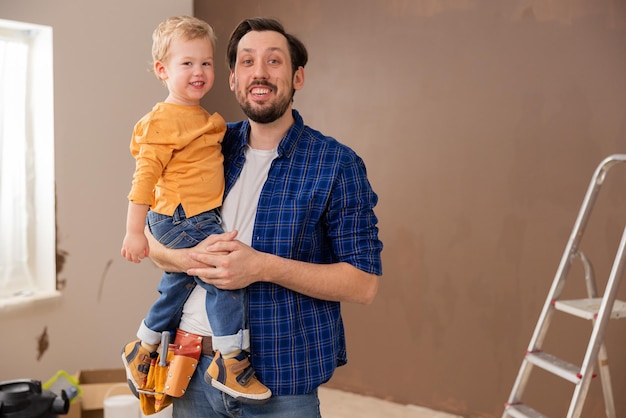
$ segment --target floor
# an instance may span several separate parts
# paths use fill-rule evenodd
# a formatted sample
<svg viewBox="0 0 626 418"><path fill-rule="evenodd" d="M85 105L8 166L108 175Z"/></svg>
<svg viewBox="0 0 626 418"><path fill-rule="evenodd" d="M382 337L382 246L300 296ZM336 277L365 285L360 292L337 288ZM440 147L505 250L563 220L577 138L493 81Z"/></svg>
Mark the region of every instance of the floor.
<svg viewBox="0 0 626 418"><path fill-rule="evenodd" d="M362 395L321 387L319 390L319 395L321 407L321 413L323 418L431 418L461 418L461 417L442 412L435 411L414 405L407 405L399 404L371 397L367 397Z"/></svg>

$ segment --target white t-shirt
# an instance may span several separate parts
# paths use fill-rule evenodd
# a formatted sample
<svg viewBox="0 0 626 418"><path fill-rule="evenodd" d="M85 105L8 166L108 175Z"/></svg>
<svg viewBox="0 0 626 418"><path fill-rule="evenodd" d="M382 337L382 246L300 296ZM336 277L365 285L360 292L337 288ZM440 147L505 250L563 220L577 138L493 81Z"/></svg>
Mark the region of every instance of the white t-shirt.
<svg viewBox="0 0 626 418"><path fill-rule="evenodd" d="M277 150L258 150L248 147L245 151L246 161L238 179L233 186L223 203L222 210L223 229L226 231L239 230L236 239L247 245L251 245L256 212L261 191L266 180L272 161L277 157ZM206 291L200 286L196 286L184 306L180 323L180 328L192 333L200 335L213 335L206 313L205 306Z"/></svg>

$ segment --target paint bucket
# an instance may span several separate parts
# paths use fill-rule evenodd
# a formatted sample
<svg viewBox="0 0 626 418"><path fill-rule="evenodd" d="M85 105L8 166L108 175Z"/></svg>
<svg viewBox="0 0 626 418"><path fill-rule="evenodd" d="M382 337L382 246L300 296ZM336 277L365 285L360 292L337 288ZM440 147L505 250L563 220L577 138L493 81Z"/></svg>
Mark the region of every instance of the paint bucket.
<svg viewBox="0 0 626 418"><path fill-rule="evenodd" d="M141 410L139 399L132 395L128 394L129 390L128 385L124 383L120 383L112 386L106 393L104 400L104 418L172 418L173 405L171 405L156 413L149 415L145 415Z"/></svg>
<svg viewBox="0 0 626 418"><path fill-rule="evenodd" d="M141 418L172 418L172 409L173 409L172 405L169 405L169 406L160 411L150 415L145 415L141 412Z"/></svg>
<svg viewBox="0 0 626 418"><path fill-rule="evenodd" d="M128 394L119 394L115 395L113 394L116 390L119 392L128 392L128 387L125 383L120 385L115 385L110 388L105 395L103 403L104 409L104 418L140 418L140 408L139 399L132 395Z"/></svg>
<svg viewBox="0 0 626 418"><path fill-rule="evenodd" d="M132 395L117 395L106 398L104 401L104 418L140 418L140 411L139 400Z"/></svg>

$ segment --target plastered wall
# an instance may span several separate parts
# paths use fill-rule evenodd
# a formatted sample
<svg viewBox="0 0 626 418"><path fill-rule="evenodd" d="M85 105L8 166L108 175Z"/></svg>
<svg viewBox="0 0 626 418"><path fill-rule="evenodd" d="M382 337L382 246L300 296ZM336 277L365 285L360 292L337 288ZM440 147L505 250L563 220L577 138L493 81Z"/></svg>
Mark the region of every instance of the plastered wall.
<svg viewBox="0 0 626 418"><path fill-rule="evenodd" d="M606 155L626 151L626 3L617 1L382 1L233 1L225 8L220 1L195 0L196 14L216 26L222 57L230 31L244 17L262 15L277 17L303 40L311 53L304 88L295 95L295 106L310 125L350 145L364 158L372 184L378 193L384 269L379 295L373 306L344 305L350 364L339 370L329 385L400 402L423 405L469 417L500 417L594 169ZM626 220L626 165L606 182L582 247L593 260L599 281L605 280ZM538 371L531 381L525 397L530 404L550 416L565 416L574 385ZM588 322L562 316L555 319L545 345L572 362L580 362L592 326ZM622 355L626 337L626 323L611 322L607 339L615 394L626 391L626 359ZM229 120L242 117L227 86L225 70L205 105L222 112ZM598 381L593 381L583 417L603 417L603 403ZM576 263L565 295L584 296L585 290L580 266ZM626 402L616 394L618 415L626 415Z"/></svg>
<svg viewBox="0 0 626 418"><path fill-rule="evenodd" d="M340 369L328 385L395 401L421 405L470 417L500 416L594 168L607 154L626 153L626 4L619 0L537 1L404 0L210 1L151 1L1 0L0 17L54 26L58 274L64 297L52 303L0 314L0 380L28 377L45 380L61 369L119 367L120 346L134 335L138 322L153 299L160 272L150 264L130 265L119 256L133 162L127 150L132 125L166 92L147 70L153 26L168 15L196 13L218 30L218 69L231 28L243 17L261 15L276 16L305 42L310 53L304 90L297 92L295 105L309 125L350 145L365 159L371 182L378 193L384 272L378 297L372 306L344 305L350 364ZM626 218L626 170L625 166L607 181L582 246L594 263L599 281L606 279ZM538 375L527 391L528 402L550 416L563 417L573 386L550 376ZM581 357L591 325L572 318L556 318L545 349L564 350L561 355L573 362ZM618 416L626 415L626 359L622 355L626 339L626 323L611 322L607 339ZM227 72L223 67L204 106L232 120L242 117L227 84ZM583 417L603 416L602 394L594 380ZM584 293L580 268L574 268L567 296Z"/></svg>

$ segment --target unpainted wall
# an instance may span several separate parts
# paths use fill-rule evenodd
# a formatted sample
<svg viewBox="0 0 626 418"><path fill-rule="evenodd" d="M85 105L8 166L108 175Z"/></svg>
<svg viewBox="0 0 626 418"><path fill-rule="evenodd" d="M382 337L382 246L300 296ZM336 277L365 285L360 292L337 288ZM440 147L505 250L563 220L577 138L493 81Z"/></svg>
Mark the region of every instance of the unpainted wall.
<svg viewBox="0 0 626 418"><path fill-rule="evenodd" d="M559 1L383 0L231 1L227 8L220 1L195 0L196 15L209 21L219 33L218 56L224 56L227 37L241 18L259 15L277 17L306 43L310 53L304 89L296 93L295 105L309 125L353 147L365 160L371 182L378 193L384 269L379 295L372 306L344 305L350 364L339 370L329 385L400 402L418 404L471 417L500 417L594 169L607 154L626 153L626 3L619 1ZM581 247L595 265L599 282L606 280L626 219L626 166L614 169L604 188ZM538 371L534 373L524 400L551 417L565 416L573 385ZM544 348L579 364L592 325L579 319L556 317ZM626 341L626 323L611 322L607 339L618 416L626 415L626 400L618 395L626 390L626 359L621 355ZM232 120L243 117L227 85L227 73L224 69L205 105ZM603 416L602 396L597 378L593 383L583 417ZM585 296L580 265L576 263L564 296Z"/></svg>

